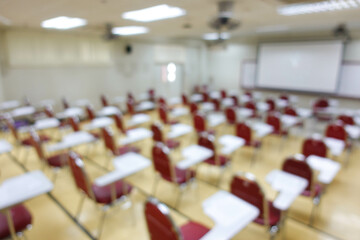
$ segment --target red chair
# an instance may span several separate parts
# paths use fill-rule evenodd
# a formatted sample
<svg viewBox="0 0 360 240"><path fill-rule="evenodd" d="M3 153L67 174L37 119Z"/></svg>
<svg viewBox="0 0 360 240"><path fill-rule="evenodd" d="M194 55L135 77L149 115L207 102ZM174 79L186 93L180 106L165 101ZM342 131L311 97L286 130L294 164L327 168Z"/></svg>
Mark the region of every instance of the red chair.
<svg viewBox="0 0 360 240"><path fill-rule="evenodd" d="M244 107L253 111L253 115L249 117L254 118L259 118L259 115L257 113L257 109L256 104L252 101L248 101L250 102L246 102L244 106Z"/></svg>
<svg viewBox="0 0 360 240"><path fill-rule="evenodd" d="M221 167L222 171L220 176L218 180L218 184L219 184L222 178L224 172L224 168L228 166L230 164L230 160L231 160L228 156L222 155L218 155L214 144L215 137L206 133L201 133L198 140L198 145L204 147L213 151L213 156L202 162L215 166L220 167Z"/></svg>
<svg viewBox="0 0 360 240"><path fill-rule="evenodd" d="M80 121L78 117L76 116L72 116L67 119L68 124L70 125L74 132L76 132L81 131L80 126ZM90 132L90 134L92 134L96 139L100 139L100 134L95 132Z"/></svg>
<svg viewBox="0 0 360 240"><path fill-rule="evenodd" d="M161 203L155 198L149 198L145 204L145 217L149 234L150 236L150 240L198 240L207 233L209 229L202 225L198 223L191 221L183 225L178 228L174 223L169 213L169 210L165 204Z"/></svg>
<svg viewBox="0 0 360 240"><path fill-rule="evenodd" d="M119 156L130 152L140 153L140 149L136 147L127 145L128 146L117 146L117 145L114 138L112 133L109 128L103 128L101 129L105 147L107 149L115 156Z"/></svg>
<svg viewBox="0 0 360 240"><path fill-rule="evenodd" d="M245 141L245 146L252 147L256 150L255 151L252 160L252 164L253 166L254 162L256 156L258 152L261 147L261 141L257 140L253 140L252 135L252 131L250 127L245 123L238 123L236 124L235 135L244 139Z"/></svg>
<svg viewBox="0 0 360 240"><path fill-rule="evenodd" d="M286 94L282 94L278 97L283 100L289 101L289 96Z"/></svg>
<svg viewBox="0 0 360 240"><path fill-rule="evenodd" d="M270 112L275 111L276 105L275 106L275 101L272 99L267 99L266 102L267 103L269 107L268 112Z"/></svg>
<svg viewBox="0 0 360 240"><path fill-rule="evenodd" d="M155 101L155 90L153 89L149 89L148 92L149 100L151 101Z"/></svg>
<svg viewBox="0 0 360 240"><path fill-rule="evenodd" d="M70 108L70 106L66 98L64 96L62 99L63 108L65 109Z"/></svg>
<svg viewBox="0 0 360 240"><path fill-rule="evenodd" d="M227 97L227 93L226 90L222 89L220 92L222 100L223 99Z"/></svg>
<svg viewBox="0 0 360 240"><path fill-rule="evenodd" d="M21 205L16 205L10 209L11 221L14 228L16 234L20 236L25 234L22 232L27 229L31 229L32 219L31 213L29 212L25 206ZM8 223L7 216L3 213L0 212L0 239L10 238L11 236L11 231Z"/></svg>
<svg viewBox="0 0 360 240"><path fill-rule="evenodd" d="M213 102L214 107L214 111L220 111L221 109L220 108L221 104L220 106L220 101L217 99L211 99L212 104Z"/></svg>
<svg viewBox="0 0 360 240"><path fill-rule="evenodd" d="M251 91L246 91L245 94L246 95L250 97L251 99L253 96L253 95Z"/></svg>
<svg viewBox="0 0 360 240"><path fill-rule="evenodd" d="M298 115L296 111L293 107L289 106L288 106L284 108L284 114L287 115L291 116L298 117ZM304 121L299 120L299 122L295 125L302 127L304 126Z"/></svg>
<svg viewBox="0 0 360 240"><path fill-rule="evenodd" d="M151 125L151 129L153 134L153 140L156 142L161 142L165 144L169 149L174 149L180 146L180 142L175 140L170 139L164 140L163 135L161 128L162 127L158 124L155 124L155 123Z"/></svg>
<svg viewBox="0 0 360 240"><path fill-rule="evenodd" d="M91 105L87 105L86 107L86 111L88 116L88 119L92 120L96 118L96 114L92 106Z"/></svg>
<svg viewBox="0 0 360 240"><path fill-rule="evenodd" d="M314 115L318 120L323 121L329 121L332 119L331 116L331 115L324 113L321 111L323 110L330 106L328 100L324 98L319 98L321 99L316 100L313 105L313 111Z"/></svg>
<svg viewBox="0 0 360 240"><path fill-rule="evenodd" d="M345 145L348 150L350 150L352 146L350 141L347 141L348 138L347 133L343 125L336 123L328 125L325 131L325 136L331 138L333 138L344 141Z"/></svg>
<svg viewBox="0 0 360 240"><path fill-rule="evenodd" d="M159 106L158 109L159 117L161 121L165 124L170 124L170 125L179 123L179 121L175 120L170 120L168 119L167 110L165 106Z"/></svg>
<svg viewBox="0 0 360 240"><path fill-rule="evenodd" d="M95 203L102 205L103 214L99 223L98 230L98 234L97 239L100 239L107 209L111 206L116 202L120 200L124 201L128 199L128 195L132 192L132 186L128 184L121 180L112 183L106 186L98 186L90 181L84 167L84 164L77 154L71 152L69 155L69 163L75 184L82 194L79 206L76 212L76 217L79 218L84 201L86 196L90 199Z"/></svg>
<svg viewBox="0 0 360 240"><path fill-rule="evenodd" d="M288 131L282 129L282 126L281 121L277 113L269 113L266 119L266 123L272 126L273 126L274 130L273 130L272 134L283 136L284 136L288 135Z"/></svg>
<svg viewBox="0 0 360 240"><path fill-rule="evenodd" d="M158 185L159 176L165 180L178 186L179 186L179 193L176 199L175 206L178 206L182 193L183 188L190 182L194 180L196 174L195 171L188 169L184 170L174 166L169 156L170 151L163 143L157 142L152 149L152 156L154 168L157 173L157 175L154 183L152 192L155 197L156 190Z"/></svg>
<svg viewBox="0 0 360 240"><path fill-rule="evenodd" d="M132 93L130 92L128 92L127 95L127 99L130 100L130 99L134 101L135 101L135 99Z"/></svg>
<svg viewBox="0 0 360 240"><path fill-rule="evenodd" d="M206 132L213 135L215 134L215 131L212 129L207 129L206 125L206 121L204 116L202 114L198 113L197 112L194 116L193 114L193 121L194 127L198 134L204 132Z"/></svg>
<svg viewBox="0 0 360 240"><path fill-rule="evenodd" d="M203 92L201 93L203 98L203 102L208 102L210 98L208 93L207 92Z"/></svg>
<svg viewBox="0 0 360 240"><path fill-rule="evenodd" d="M189 103L187 96L184 94L182 94L182 104L184 105L188 105Z"/></svg>
<svg viewBox="0 0 360 240"><path fill-rule="evenodd" d="M310 197L313 201L314 206L318 206L320 202L321 195L323 191L322 185L321 185L313 180L313 175L314 177L312 170L306 161L301 160L293 158L289 158L284 161L282 168L283 171L293 174L306 179L308 181L308 185L304 191L301 195L305 196L306 197ZM311 212L310 220L310 224L312 224L314 215L314 207Z"/></svg>
<svg viewBox="0 0 360 240"><path fill-rule="evenodd" d="M348 115L346 115L342 114L344 115L339 115L338 118L338 120L342 121L344 124L349 125L355 125L355 122L353 117Z"/></svg>
<svg viewBox="0 0 360 240"><path fill-rule="evenodd" d="M193 116L195 113L197 113L198 109L198 107L196 103L191 103L190 106L190 111Z"/></svg>
<svg viewBox="0 0 360 240"><path fill-rule="evenodd" d="M101 96L101 102L103 106L104 107L110 106L109 105L108 101L105 95L103 93Z"/></svg>
<svg viewBox="0 0 360 240"><path fill-rule="evenodd" d="M236 109L233 107L227 107L225 110L225 115L228 123L231 124L235 124L237 121Z"/></svg>
<svg viewBox="0 0 360 240"><path fill-rule="evenodd" d="M161 97L160 97L158 101L159 105L162 106L167 106L167 104L165 98Z"/></svg>
<svg viewBox="0 0 360 240"><path fill-rule="evenodd" d="M230 98L232 99L235 107L239 106L239 101L237 96L231 96Z"/></svg>
<svg viewBox="0 0 360 240"><path fill-rule="evenodd" d="M254 175L247 173L237 173L233 178L230 185L230 189L231 193L243 200L253 205L259 209L260 213L254 221L256 223L268 227L270 233L271 239L275 237L275 235L278 231L281 224L281 211L273 206L272 202L267 200L264 192L261 187L256 181Z"/></svg>
<svg viewBox="0 0 360 240"><path fill-rule="evenodd" d="M122 115L119 113L117 113L112 116L114 120L116 126L118 130L124 134L126 134L127 130L128 130L130 129L126 129L124 125Z"/></svg>
<svg viewBox="0 0 360 240"><path fill-rule="evenodd" d="M304 141L302 147L302 154L306 157L311 156L309 155L314 155L322 157L326 157L327 155L327 148L324 142L321 140L309 138L305 140Z"/></svg>
<svg viewBox="0 0 360 240"><path fill-rule="evenodd" d="M128 98L126 105L127 103L127 109L129 114L134 115L135 113L135 103L133 99L132 98Z"/></svg>

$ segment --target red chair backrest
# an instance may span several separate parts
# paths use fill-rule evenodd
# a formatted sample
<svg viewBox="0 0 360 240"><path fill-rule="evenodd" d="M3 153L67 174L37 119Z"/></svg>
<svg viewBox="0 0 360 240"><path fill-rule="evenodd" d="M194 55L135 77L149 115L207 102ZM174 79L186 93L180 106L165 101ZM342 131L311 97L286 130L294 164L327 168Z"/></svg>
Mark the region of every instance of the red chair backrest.
<svg viewBox="0 0 360 240"><path fill-rule="evenodd" d="M208 102L209 100L209 94L206 92L202 92L203 100L203 102Z"/></svg>
<svg viewBox="0 0 360 240"><path fill-rule="evenodd" d="M309 138L309 139L304 140L302 147L302 154L306 157L311 156L309 155L314 155L322 157L326 157L327 153L327 148L324 142L321 140Z"/></svg>
<svg viewBox="0 0 360 240"><path fill-rule="evenodd" d="M289 158L285 160L282 166L282 170L289 173L293 174L306 179L308 181L308 185L306 189L307 191L311 190L312 182L312 171L310 167L307 163L306 161L298 160L294 158Z"/></svg>
<svg viewBox="0 0 360 240"><path fill-rule="evenodd" d="M145 217L147 225L148 230L150 235L150 240L180 240L182 239L180 235L178 230L168 215L168 211L165 205L158 207L160 204L155 202L151 200L146 202L145 207Z"/></svg>
<svg viewBox="0 0 360 240"><path fill-rule="evenodd" d="M157 144L156 142L152 150L152 157L155 170L165 179L166 179L170 181L176 180L174 178L173 166L171 164L170 157L169 159L168 152L169 152L167 148L164 144L158 142Z"/></svg>
<svg viewBox="0 0 360 240"><path fill-rule="evenodd" d="M131 92L128 92L127 95L128 101L129 99L134 100L134 98Z"/></svg>
<svg viewBox="0 0 360 240"><path fill-rule="evenodd" d="M70 107L70 106L67 100L65 100L67 99L63 97L62 100L63 108L66 109Z"/></svg>
<svg viewBox="0 0 360 240"><path fill-rule="evenodd" d="M318 99L317 102L316 100L313 107L316 108L325 108L329 106L329 103L327 99L320 98L322 99Z"/></svg>
<svg viewBox="0 0 360 240"><path fill-rule="evenodd" d="M294 116L298 116L297 112L296 111L293 107L289 106L287 106L286 108L285 106L284 113L284 114Z"/></svg>
<svg viewBox="0 0 360 240"><path fill-rule="evenodd" d="M250 97L251 99L252 97L252 92L248 91L246 91L245 94L246 95Z"/></svg>
<svg viewBox="0 0 360 240"><path fill-rule="evenodd" d="M167 124L168 122L167 110L166 109L164 106L159 106L158 109L159 113L159 117L164 124Z"/></svg>
<svg viewBox="0 0 360 240"><path fill-rule="evenodd" d="M88 116L89 119L92 120L96 118L96 115L94 111L92 106L88 105L87 107L86 105L86 109Z"/></svg>
<svg viewBox="0 0 360 240"><path fill-rule="evenodd" d="M269 106L269 110L267 111L274 111L275 109L275 101L272 99L267 99L266 102Z"/></svg>
<svg viewBox="0 0 360 240"><path fill-rule="evenodd" d="M243 107L253 110L255 113L256 111L256 104L254 102L250 101L244 104L246 105Z"/></svg>
<svg viewBox="0 0 360 240"><path fill-rule="evenodd" d="M104 143L105 147L109 150L115 155L117 155L117 147L113 137L113 135L110 130L111 129L106 128L102 128L101 130L104 141Z"/></svg>
<svg viewBox="0 0 360 240"><path fill-rule="evenodd" d="M55 115L51 106L50 105L46 105L45 107L44 105L44 113L45 113L47 117L52 118L56 117L55 116Z"/></svg>
<svg viewBox="0 0 360 240"><path fill-rule="evenodd" d="M151 101L155 99L155 90L153 89L149 89L148 92L149 98Z"/></svg>
<svg viewBox="0 0 360 240"><path fill-rule="evenodd" d="M134 100L131 98L128 99L126 104L127 104L128 111L132 116L135 112L134 107Z"/></svg>
<svg viewBox="0 0 360 240"><path fill-rule="evenodd" d="M151 125L151 130L153 134L153 140L156 142L163 142L163 136L161 128L159 125L154 123L154 124Z"/></svg>
<svg viewBox="0 0 360 240"><path fill-rule="evenodd" d="M275 132L276 131L280 131L281 129L281 121L279 117L274 114L269 114L266 119L266 123L272 126L273 126Z"/></svg>
<svg viewBox="0 0 360 240"><path fill-rule="evenodd" d="M191 114L194 114L198 111L198 107L196 103L191 103L190 106L190 110Z"/></svg>
<svg viewBox="0 0 360 240"><path fill-rule="evenodd" d="M186 95L184 94L182 94L182 101L183 105L188 105L188 100Z"/></svg>
<svg viewBox="0 0 360 240"><path fill-rule="evenodd" d="M231 182L230 189L231 193L245 201L253 205L258 208L260 212L259 215L260 218L264 219L264 201L267 201L266 200L262 191L260 187L257 182L253 181L242 176L234 176Z"/></svg>
<svg viewBox="0 0 360 240"><path fill-rule="evenodd" d="M229 98L233 99L234 106L238 106L239 105L239 101L237 96L232 96Z"/></svg>
<svg viewBox="0 0 360 240"><path fill-rule="evenodd" d="M105 107L109 106L108 101L105 95L101 95L101 102L103 106L104 107Z"/></svg>
<svg viewBox="0 0 360 240"><path fill-rule="evenodd" d="M350 125L355 125L355 122L352 116L346 115L341 115L337 118L340 120L345 124Z"/></svg>
<svg viewBox="0 0 360 240"><path fill-rule="evenodd" d="M214 110L216 111L220 111L220 101L217 99L212 99L211 101L214 105Z"/></svg>
<svg viewBox="0 0 360 240"><path fill-rule="evenodd" d="M283 94L281 95L280 95L279 99L280 97L280 99L288 101L289 99L288 95L284 94Z"/></svg>
<svg viewBox="0 0 360 240"><path fill-rule="evenodd" d="M159 104L161 105L165 105L166 106L167 105L166 100L162 97L160 97L159 100Z"/></svg>
<svg viewBox="0 0 360 240"><path fill-rule="evenodd" d="M80 131L79 120L79 118L75 116L71 116L73 117L69 117L68 120L68 121L74 132Z"/></svg>
<svg viewBox="0 0 360 240"><path fill-rule="evenodd" d="M236 126L236 136L243 138L245 140L246 144L250 144L252 140L252 133L251 128L244 123L238 123Z"/></svg>
<svg viewBox="0 0 360 240"><path fill-rule="evenodd" d="M234 108L233 107L229 107L225 109L225 113L227 121L229 124L233 124L236 123L237 119L236 113Z"/></svg>
<svg viewBox="0 0 360 240"><path fill-rule="evenodd" d="M346 143L347 138L347 134L345 129L342 125L336 124L331 124L326 128L325 135L327 137L329 137L345 141Z"/></svg>
<svg viewBox="0 0 360 240"><path fill-rule="evenodd" d="M89 181L86 173L84 168L84 164L83 162L76 153L70 151L69 156L69 165L76 185L79 190L82 191L89 196L92 197L92 191L90 190Z"/></svg>
<svg viewBox="0 0 360 240"><path fill-rule="evenodd" d="M38 156L40 160L45 160L45 155L42 148L41 141L39 136L34 129L31 129L29 133L30 133L31 141L32 146L34 147Z"/></svg>
<svg viewBox="0 0 360 240"><path fill-rule="evenodd" d="M220 91L221 97L223 99L227 97L227 94L225 90L224 89Z"/></svg>
<svg viewBox="0 0 360 240"><path fill-rule="evenodd" d="M193 116L193 122L195 130L199 133L199 132L203 132L206 131L206 122L204 116L198 113L194 115Z"/></svg>
<svg viewBox="0 0 360 240"><path fill-rule="evenodd" d="M216 155L216 151L214 143L214 136L207 134L203 133L205 134L201 134L198 139L198 145L202 146L203 147L207 148L213 151L215 157Z"/></svg>
<svg viewBox="0 0 360 240"><path fill-rule="evenodd" d="M114 114L113 116L115 123L115 124L118 129L119 130L123 133L126 133L126 130L123 123L121 114L117 113L118 114Z"/></svg>

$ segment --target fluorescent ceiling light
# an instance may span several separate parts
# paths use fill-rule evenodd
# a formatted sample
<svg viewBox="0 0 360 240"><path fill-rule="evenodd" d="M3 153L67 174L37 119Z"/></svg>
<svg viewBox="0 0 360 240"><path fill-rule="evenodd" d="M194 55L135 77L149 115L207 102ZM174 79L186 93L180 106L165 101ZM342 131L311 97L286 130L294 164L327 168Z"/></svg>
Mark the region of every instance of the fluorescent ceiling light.
<svg viewBox="0 0 360 240"><path fill-rule="evenodd" d="M139 10L126 12L121 15L125 19L143 22L148 22L178 17L182 16L186 14L185 10L180 8L171 6L164 4L163 5L159 5Z"/></svg>
<svg viewBox="0 0 360 240"><path fill-rule="evenodd" d="M144 34L149 32L149 29L145 27L141 26L128 26L124 27L116 27L112 29L112 33L118 35L123 35L123 36L127 35L131 35Z"/></svg>
<svg viewBox="0 0 360 240"><path fill-rule="evenodd" d="M324 12L339 10L344 10L354 8L358 8L360 5L360 0L326 0L328 1L323 1L310 3L294 4L287 5L279 7L278 8L277 10L280 15L290 16L295 15L306 14Z"/></svg>
<svg viewBox="0 0 360 240"><path fill-rule="evenodd" d="M256 29L256 32L261 33L275 32L288 31L290 29L289 26L281 25L277 25L279 26L268 26L260 27Z"/></svg>
<svg viewBox="0 0 360 240"><path fill-rule="evenodd" d="M78 18L74 18L63 16L59 16L61 17L58 17L46 20L41 23L41 26L44 28L64 29L69 29L78 27L83 26L87 24L87 21L84 19Z"/></svg>
<svg viewBox="0 0 360 240"><path fill-rule="evenodd" d="M203 35L203 39L208 40L214 40L223 39L225 40L230 38L230 34L226 32L222 32L224 33L220 33L220 36L219 33L208 33Z"/></svg>

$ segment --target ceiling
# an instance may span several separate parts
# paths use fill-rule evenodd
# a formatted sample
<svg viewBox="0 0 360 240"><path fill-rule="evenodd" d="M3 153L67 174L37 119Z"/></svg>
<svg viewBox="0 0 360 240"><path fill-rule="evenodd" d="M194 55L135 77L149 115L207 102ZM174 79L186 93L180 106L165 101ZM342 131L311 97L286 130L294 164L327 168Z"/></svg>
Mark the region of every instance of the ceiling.
<svg viewBox="0 0 360 240"><path fill-rule="evenodd" d="M137 25L149 27L150 31L147 35L137 35L136 38L179 38L200 39L203 33L215 32L208 27L209 20L217 14L217 0L167 0L165 1L155 0L148 1L140 0L25 0L0 0L0 17L7 19L12 23L7 28L36 28L40 29L40 23L44 20L59 16L80 17L88 20L87 26L72 30L99 33L103 33L105 23L111 23L115 26L120 26ZM276 8L284 3L279 0L234 0L235 4L235 16L241 20L241 27L236 30L231 34L234 36L259 35L266 34L257 32L259 29L276 28L282 29L287 28L286 32L311 31L328 31L341 23L347 23L350 29L360 29L360 8L341 11L293 16L282 16L277 14ZM136 22L122 19L121 14L127 11L140 9L157 5L160 4L166 4L183 8L187 11L187 15L182 17L147 23ZM191 25L191 29L182 27L187 23ZM293 2L299 0L282 0L285 2Z"/></svg>

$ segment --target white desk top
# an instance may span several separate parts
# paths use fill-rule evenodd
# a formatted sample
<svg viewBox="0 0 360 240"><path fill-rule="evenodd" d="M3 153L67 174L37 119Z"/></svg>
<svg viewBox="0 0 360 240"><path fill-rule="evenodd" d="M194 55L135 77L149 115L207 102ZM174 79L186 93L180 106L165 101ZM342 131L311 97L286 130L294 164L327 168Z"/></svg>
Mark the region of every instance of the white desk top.
<svg viewBox="0 0 360 240"><path fill-rule="evenodd" d="M207 199L202 203L203 211L207 215L215 222L215 226L206 234L200 240L226 240L230 239L255 219L259 214L259 209L245 201L225 191L221 190L216 193Z"/></svg>
<svg viewBox="0 0 360 240"><path fill-rule="evenodd" d="M155 108L155 104L153 102L147 101L143 101L145 102L142 102L135 107L135 110L138 111L143 111L150 110Z"/></svg>
<svg viewBox="0 0 360 240"><path fill-rule="evenodd" d="M11 152L11 151L13 147L9 142L4 139L1 139L0 142L0 154Z"/></svg>
<svg viewBox="0 0 360 240"><path fill-rule="evenodd" d="M118 114L121 114L121 112L118 107L112 106L108 106L101 109L101 110L97 112L97 115L100 116L110 116Z"/></svg>
<svg viewBox="0 0 360 240"><path fill-rule="evenodd" d="M58 127L60 125L60 121L58 119L54 118L44 118L46 119L41 119L36 121L34 125L35 129L40 130L54 128Z"/></svg>
<svg viewBox="0 0 360 240"><path fill-rule="evenodd" d="M219 143L223 145L223 148L221 149L221 153L224 154L228 155L232 153L236 150L241 147L245 144L245 140L242 138L232 135L224 135L219 138Z"/></svg>
<svg viewBox="0 0 360 240"><path fill-rule="evenodd" d="M221 97L221 93L218 91L211 91L209 95L210 95L210 98L215 99L220 99Z"/></svg>
<svg viewBox="0 0 360 240"><path fill-rule="evenodd" d="M238 119L243 118L248 118L252 116L253 115L253 111L252 109L244 108L238 108L236 111L236 115Z"/></svg>
<svg viewBox="0 0 360 240"><path fill-rule="evenodd" d="M341 140L333 138L326 137L325 139L324 137L324 142L329 149L332 155L337 156L341 155L345 147L345 142Z"/></svg>
<svg viewBox="0 0 360 240"><path fill-rule="evenodd" d="M178 107L180 108L175 108L170 112L172 113L170 113L172 117L178 117L183 116L189 114L189 110L188 108Z"/></svg>
<svg viewBox="0 0 360 240"><path fill-rule="evenodd" d="M261 138L273 132L274 127L270 125L263 122L251 122L250 124L251 128L255 131L257 136Z"/></svg>
<svg viewBox="0 0 360 240"><path fill-rule="evenodd" d="M74 107L70 108L68 108L63 112L56 114L56 116L60 118L65 118L77 116L81 116L84 115L84 110L80 108Z"/></svg>
<svg viewBox="0 0 360 240"><path fill-rule="evenodd" d="M212 113L208 115L207 116L207 120L209 124L210 127L215 127L225 122L226 122L226 118L224 114L222 113Z"/></svg>
<svg viewBox="0 0 360 240"><path fill-rule="evenodd" d="M125 138L121 138L120 141L121 144L124 145L132 143L143 140L144 139L152 137L152 133L150 130L143 128L135 128L137 129L132 129L127 131L126 133L126 137Z"/></svg>
<svg viewBox="0 0 360 240"><path fill-rule="evenodd" d="M299 117L304 118L308 118L312 116L312 110L307 108L296 108L296 113L297 113Z"/></svg>
<svg viewBox="0 0 360 240"><path fill-rule="evenodd" d="M3 110L8 110L10 109L19 107L21 105L19 101L15 100L10 100L12 101L6 101L1 103L0 105L0 109Z"/></svg>
<svg viewBox="0 0 360 240"><path fill-rule="evenodd" d="M100 187L105 186L134 174L150 166L152 162L148 159L139 154L130 152L120 156L113 159L113 163L115 167L115 170L105 175L100 177L95 180L96 185Z"/></svg>
<svg viewBox="0 0 360 240"><path fill-rule="evenodd" d="M133 115L131 119L128 122L128 126L133 126L145 123L150 121L151 119L149 115L145 114L136 114L134 115Z"/></svg>
<svg viewBox="0 0 360 240"><path fill-rule="evenodd" d="M90 123L85 125L84 128L86 130L91 130L95 129L102 128L112 125L114 121L112 118L106 117L102 117L98 118L92 119Z"/></svg>
<svg viewBox="0 0 360 240"><path fill-rule="evenodd" d="M56 151L70 148L83 144L90 143L96 140L96 138L91 134L87 132L82 131L78 131L67 135L63 137L62 141L58 143L47 146L47 150L50 152L52 151Z"/></svg>
<svg viewBox="0 0 360 240"><path fill-rule="evenodd" d="M25 106L27 107L22 107L14 109L11 113L12 117L16 117L27 116L35 113L36 111L36 109L34 107L30 106Z"/></svg>
<svg viewBox="0 0 360 240"><path fill-rule="evenodd" d="M171 129L167 136L169 139L174 138L176 138L192 132L193 131L193 127L188 125L179 123L180 124L177 124L171 125Z"/></svg>
<svg viewBox="0 0 360 240"><path fill-rule="evenodd" d="M241 103L245 103L251 101L251 97L247 95L241 95L240 97L240 101Z"/></svg>
<svg viewBox="0 0 360 240"><path fill-rule="evenodd" d="M345 128L346 131L350 137L350 138L354 139L358 139L360 136L360 128L359 126L351 125L346 125Z"/></svg>
<svg viewBox="0 0 360 240"><path fill-rule="evenodd" d="M280 119L281 119L281 121L285 128L288 128L293 126L297 124L299 121L298 117L293 116L289 115L282 115Z"/></svg>
<svg viewBox="0 0 360 240"><path fill-rule="evenodd" d="M173 105L180 104L182 103L182 99L179 97L173 97L169 99L168 100L169 105Z"/></svg>
<svg viewBox="0 0 360 240"><path fill-rule="evenodd" d="M201 104L201 110L205 112L213 111L215 110L215 106L214 103L209 102L205 102Z"/></svg>
<svg viewBox="0 0 360 240"><path fill-rule="evenodd" d="M268 106L270 105L265 102L258 102L256 105L257 109L262 112L268 111L270 107Z"/></svg>
<svg viewBox="0 0 360 240"><path fill-rule="evenodd" d="M193 94L190 98L191 102L199 102L203 100L203 96L200 94Z"/></svg>
<svg viewBox="0 0 360 240"><path fill-rule="evenodd" d="M305 190L309 182L305 179L295 175L279 170L272 170L266 177L266 181L271 185L273 189L280 192L273 203L275 207L281 210L287 210L291 205L296 198L298 196Z"/></svg>
<svg viewBox="0 0 360 240"><path fill-rule="evenodd" d="M222 103L222 105L226 107L233 106L234 106L234 103L235 105L234 99L230 98L227 98L223 99L221 103Z"/></svg>
<svg viewBox="0 0 360 240"><path fill-rule="evenodd" d="M203 161L213 156L213 151L204 147L197 145L190 145L182 150L182 156L186 159L177 163L177 167L181 169L186 169Z"/></svg>
<svg viewBox="0 0 360 240"><path fill-rule="evenodd" d="M53 189L53 184L42 172L38 170L39 171L34 171L30 172L14 177L8 179L3 182L0 186L0 209L8 208L21 203L42 194L49 192Z"/></svg>
<svg viewBox="0 0 360 240"><path fill-rule="evenodd" d="M276 99L275 102L277 107L280 108L286 108L284 107L288 106L288 101L283 99Z"/></svg>
<svg viewBox="0 0 360 240"><path fill-rule="evenodd" d="M327 158L319 157L320 156L310 155L312 156L308 156L306 160L312 169L319 171L318 180L322 183L327 184L331 183L338 172L340 170L341 166L339 163Z"/></svg>

